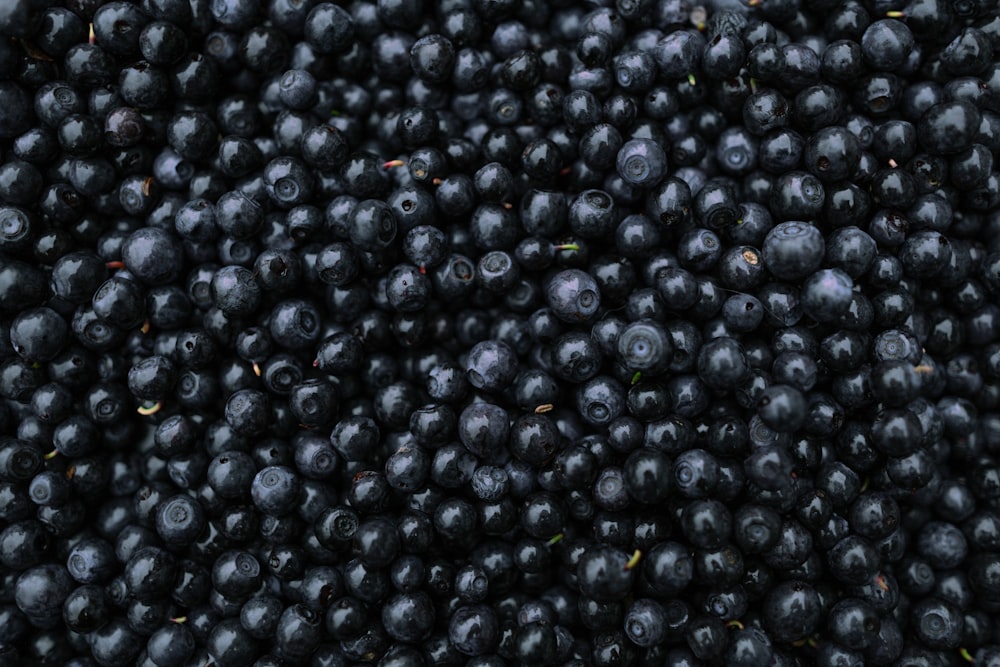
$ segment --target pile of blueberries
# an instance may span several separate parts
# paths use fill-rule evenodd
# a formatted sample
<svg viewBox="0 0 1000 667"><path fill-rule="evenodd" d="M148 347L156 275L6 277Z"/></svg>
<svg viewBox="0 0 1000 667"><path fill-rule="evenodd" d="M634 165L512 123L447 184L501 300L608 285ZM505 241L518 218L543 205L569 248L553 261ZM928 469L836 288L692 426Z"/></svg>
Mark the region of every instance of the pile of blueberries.
<svg viewBox="0 0 1000 667"><path fill-rule="evenodd" d="M710 7L669 0L0 0L0 666L94 667L433 667L905 667L1000 666L1000 8L996 0L723 0Z"/></svg>

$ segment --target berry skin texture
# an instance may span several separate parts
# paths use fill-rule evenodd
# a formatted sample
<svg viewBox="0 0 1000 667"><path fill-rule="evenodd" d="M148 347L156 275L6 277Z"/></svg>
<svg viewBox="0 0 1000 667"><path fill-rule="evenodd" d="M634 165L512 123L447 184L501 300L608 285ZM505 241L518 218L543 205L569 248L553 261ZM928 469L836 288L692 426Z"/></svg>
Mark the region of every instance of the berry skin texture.
<svg viewBox="0 0 1000 667"><path fill-rule="evenodd" d="M550 307L558 318L567 322L579 322L589 320L595 316L599 309L601 301L596 282L588 273L575 269L569 269L556 274L549 282L545 289L546 299Z"/></svg>
<svg viewBox="0 0 1000 667"><path fill-rule="evenodd" d="M751 2L468 0L140 0L0 0L0 528L0 665L143 666L420 665L613 667L723 665L730 667L1000 664L1000 304L1000 20L993 0Z"/></svg>
<svg viewBox="0 0 1000 667"><path fill-rule="evenodd" d="M485 605L462 606L455 610L449 622L448 636L450 641L461 654L469 656L485 655L494 649L500 637L500 630L498 620L493 609Z"/></svg>
<svg viewBox="0 0 1000 667"><path fill-rule="evenodd" d="M632 575L631 569L625 567L629 559L625 553L609 547L594 547L586 550L579 562L577 576L584 594L599 602L612 602L621 600L631 585Z"/></svg>
<svg viewBox="0 0 1000 667"><path fill-rule="evenodd" d="M776 585L766 597L764 609L764 621L766 632L780 641L797 641L796 637L808 636L817 628L820 620L820 604L816 591L806 583L792 580Z"/></svg>
<svg viewBox="0 0 1000 667"><path fill-rule="evenodd" d="M57 355L66 339L67 331L66 321L49 308L43 307L19 313L10 326L10 343L16 353L29 361L48 361Z"/></svg>
<svg viewBox="0 0 1000 667"><path fill-rule="evenodd" d="M616 165L618 174L624 181L633 186L643 188L649 188L655 186L663 177L667 169L667 160L663 149L656 143L648 139L634 139L623 144L616 157Z"/></svg>
<svg viewBox="0 0 1000 667"><path fill-rule="evenodd" d="M802 222L789 221L780 223L771 230L766 237L762 249L763 260L767 269L775 278L788 281L800 281L820 267L825 249L825 245L821 232L815 226Z"/></svg>
<svg viewBox="0 0 1000 667"><path fill-rule="evenodd" d="M469 352L468 373L469 383L474 387L484 391L495 392L509 385L516 375L518 366L515 352L505 343L498 341L482 341L474 346Z"/></svg>

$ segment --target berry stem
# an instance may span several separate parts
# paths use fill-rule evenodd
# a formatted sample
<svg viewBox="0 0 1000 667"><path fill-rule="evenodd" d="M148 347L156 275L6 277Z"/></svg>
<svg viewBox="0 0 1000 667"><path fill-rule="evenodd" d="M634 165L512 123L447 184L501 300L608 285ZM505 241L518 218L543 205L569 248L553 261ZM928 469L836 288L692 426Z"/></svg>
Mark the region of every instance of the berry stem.
<svg viewBox="0 0 1000 667"><path fill-rule="evenodd" d="M137 413L144 416L147 416L155 414L161 410L163 406L163 401L158 401L151 405L142 405L137 408Z"/></svg>

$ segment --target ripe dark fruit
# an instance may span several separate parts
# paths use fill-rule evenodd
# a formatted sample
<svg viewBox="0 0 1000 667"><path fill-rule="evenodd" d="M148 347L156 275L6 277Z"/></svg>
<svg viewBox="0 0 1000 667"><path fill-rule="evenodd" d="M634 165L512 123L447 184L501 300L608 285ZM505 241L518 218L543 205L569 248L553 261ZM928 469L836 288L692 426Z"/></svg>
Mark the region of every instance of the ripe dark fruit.
<svg viewBox="0 0 1000 667"><path fill-rule="evenodd" d="M1000 664L1000 462L1000 50L1000 18L992 0L749 2L462 0L127 2L0 0L0 556L0 662L4 665L322 665L807 666Z"/></svg>

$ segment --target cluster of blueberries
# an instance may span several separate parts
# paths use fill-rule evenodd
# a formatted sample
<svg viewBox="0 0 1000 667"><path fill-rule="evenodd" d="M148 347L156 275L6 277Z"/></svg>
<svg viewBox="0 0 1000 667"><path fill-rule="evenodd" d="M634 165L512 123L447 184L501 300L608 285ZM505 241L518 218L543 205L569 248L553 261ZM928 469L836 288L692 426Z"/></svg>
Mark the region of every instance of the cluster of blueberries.
<svg viewBox="0 0 1000 667"><path fill-rule="evenodd" d="M505 667L907 667L1000 666L1000 9L996 0L752 0L702 7L675 0L0 0L0 666L95 667Z"/></svg>

